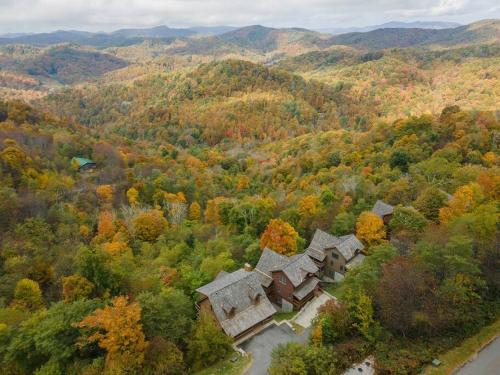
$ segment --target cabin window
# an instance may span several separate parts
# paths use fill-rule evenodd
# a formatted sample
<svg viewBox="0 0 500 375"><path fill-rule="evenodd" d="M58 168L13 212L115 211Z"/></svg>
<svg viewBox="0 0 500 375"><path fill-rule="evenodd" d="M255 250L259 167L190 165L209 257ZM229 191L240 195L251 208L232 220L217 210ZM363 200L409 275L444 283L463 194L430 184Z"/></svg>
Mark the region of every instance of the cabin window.
<svg viewBox="0 0 500 375"><path fill-rule="evenodd" d="M284 275L280 275L279 280L280 283L285 285L287 284L286 279Z"/></svg>
<svg viewBox="0 0 500 375"><path fill-rule="evenodd" d="M331 256L335 259L338 259L339 258L338 254L337 254L333 252L332 252Z"/></svg>

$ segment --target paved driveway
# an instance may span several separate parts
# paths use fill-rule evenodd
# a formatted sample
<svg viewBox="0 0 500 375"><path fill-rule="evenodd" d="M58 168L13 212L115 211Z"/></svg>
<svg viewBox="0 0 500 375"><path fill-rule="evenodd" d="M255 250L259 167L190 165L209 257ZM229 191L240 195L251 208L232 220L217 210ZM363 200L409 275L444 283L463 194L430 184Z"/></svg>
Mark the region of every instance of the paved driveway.
<svg viewBox="0 0 500 375"><path fill-rule="evenodd" d="M287 324L278 325L274 324L267 328L239 345L238 346L246 352L251 354L253 358L252 365L246 373L246 375L266 375L271 359L271 352L277 345L288 342L292 342L307 343L310 331L310 329L306 329L301 335L297 335Z"/></svg>
<svg viewBox="0 0 500 375"><path fill-rule="evenodd" d="M322 294L314 298L297 314L293 320L296 323L305 328L307 328L311 326L313 320L316 316L320 307L329 300L332 299L330 296L323 292Z"/></svg>
<svg viewBox="0 0 500 375"><path fill-rule="evenodd" d="M458 375L485 375L500 374L500 338L498 338L478 353L476 358L472 361L460 369L454 374Z"/></svg>

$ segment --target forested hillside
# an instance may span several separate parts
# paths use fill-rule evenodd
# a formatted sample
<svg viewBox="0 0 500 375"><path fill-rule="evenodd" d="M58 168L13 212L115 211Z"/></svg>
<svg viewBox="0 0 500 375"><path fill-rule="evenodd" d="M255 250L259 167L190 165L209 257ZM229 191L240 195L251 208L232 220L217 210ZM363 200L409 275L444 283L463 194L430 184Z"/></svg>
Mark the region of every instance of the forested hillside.
<svg viewBox="0 0 500 375"><path fill-rule="evenodd" d="M499 239L500 161L498 147L500 128L499 42L495 20L451 32L445 30L405 31L395 49L392 40L379 45L371 38L395 34L386 30L354 36L331 37L301 29L272 29L254 26L213 36L150 41L99 50L81 46L5 46L0 56L0 284L0 373L10 375L191 374L233 357L230 339L210 320L198 318L196 289L213 280L222 271L235 271L247 263L255 266L268 242L287 254L303 253L317 228L337 236L355 233L365 247L365 262L348 272L344 281L332 289L340 303L323 305L307 344L290 344L276 347L270 369L272 375L306 374L310 375L341 374L353 364L371 355L380 374L417 374L436 357L500 317ZM386 223L370 211L378 199L394 206L393 218ZM342 37L346 46L332 46L329 41ZM433 48L438 34L446 48ZM212 53L220 47L234 58Z"/></svg>

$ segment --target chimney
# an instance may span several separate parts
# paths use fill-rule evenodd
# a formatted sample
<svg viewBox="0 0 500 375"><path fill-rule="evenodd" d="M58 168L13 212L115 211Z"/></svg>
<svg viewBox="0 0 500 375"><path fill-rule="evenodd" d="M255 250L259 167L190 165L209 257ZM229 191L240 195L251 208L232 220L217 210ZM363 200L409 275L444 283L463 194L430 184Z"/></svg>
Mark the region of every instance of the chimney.
<svg viewBox="0 0 500 375"><path fill-rule="evenodd" d="M250 272L252 271L252 267L249 263L245 263L244 265L244 269L246 272Z"/></svg>

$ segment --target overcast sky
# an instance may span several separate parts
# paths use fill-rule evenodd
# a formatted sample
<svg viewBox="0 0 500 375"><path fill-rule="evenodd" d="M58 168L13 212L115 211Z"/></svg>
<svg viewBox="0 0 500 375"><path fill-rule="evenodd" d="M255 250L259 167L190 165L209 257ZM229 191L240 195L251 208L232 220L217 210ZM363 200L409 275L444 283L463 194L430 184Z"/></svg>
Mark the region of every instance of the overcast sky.
<svg viewBox="0 0 500 375"><path fill-rule="evenodd" d="M365 26L392 21L439 20L467 23L486 18L500 18L500 4L498 0L312 0L0 0L0 33L52 31L58 29L74 29L94 31L108 31L125 27L146 27L158 25L165 25L176 27L226 25L239 26L258 24L274 27L289 27L293 26L311 28Z"/></svg>

